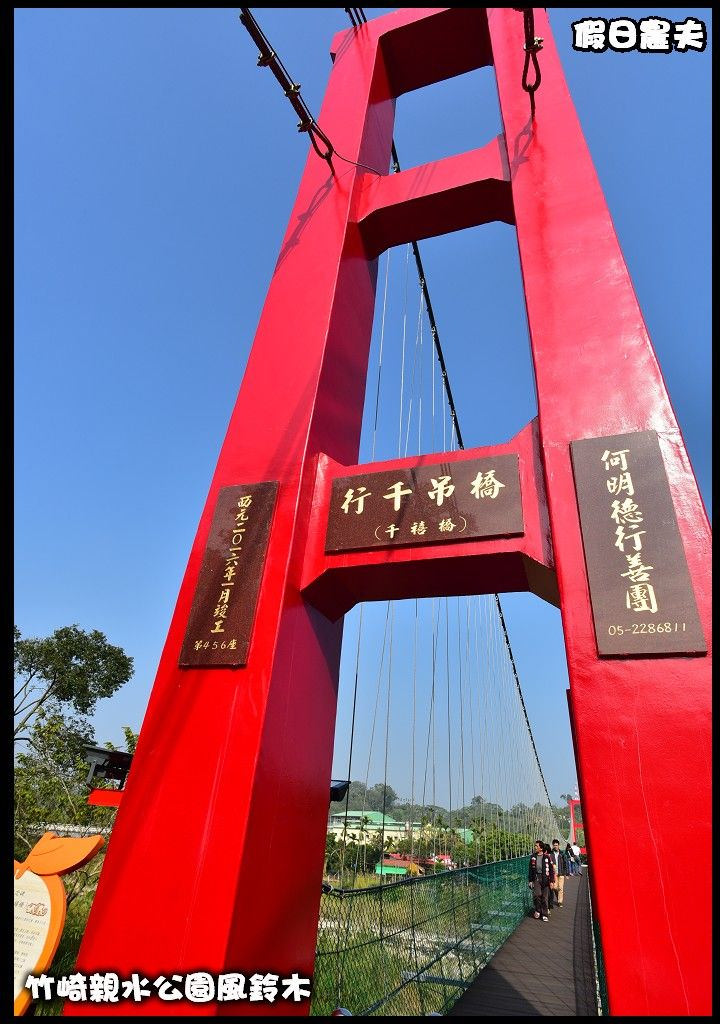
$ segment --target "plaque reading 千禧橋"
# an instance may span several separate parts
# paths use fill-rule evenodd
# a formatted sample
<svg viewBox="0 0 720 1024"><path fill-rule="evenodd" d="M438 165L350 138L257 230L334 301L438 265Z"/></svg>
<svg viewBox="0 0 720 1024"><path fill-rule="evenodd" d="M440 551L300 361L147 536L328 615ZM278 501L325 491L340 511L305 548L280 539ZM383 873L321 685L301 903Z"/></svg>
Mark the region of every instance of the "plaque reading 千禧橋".
<svg viewBox="0 0 720 1024"><path fill-rule="evenodd" d="M333 479L325 550L330 553L378 547L440 543L489 537L521 535L524 531L520 487L518 455L505 454L493 457L463 460L376 472L358 473Z"/></svg>
<svg viewBox="0 0 720 1024"><path fill-rule="evenodd" d="M246 664L278 485L276 481L221 487L218 497L199 575L179 663L182 667L238 667Z"/></svg>
<svg viewBox="0 0 720 1024"><path fill-rule="evenodd" d="M707 650L656 431L640 431L626 434L572 441L571 452L598 653L602 656L677 654L704 654Z"/></svg>

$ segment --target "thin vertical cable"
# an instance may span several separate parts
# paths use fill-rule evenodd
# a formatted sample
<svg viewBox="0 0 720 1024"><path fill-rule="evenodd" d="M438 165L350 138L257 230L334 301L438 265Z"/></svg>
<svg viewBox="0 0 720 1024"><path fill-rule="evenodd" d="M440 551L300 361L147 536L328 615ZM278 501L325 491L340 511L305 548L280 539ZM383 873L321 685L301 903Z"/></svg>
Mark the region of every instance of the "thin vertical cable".
<svg viewBox="0 0 720 1024"><path fill-rule="evenodd" d="M387 303L388 284L390 263L390 254L391 250L388 250L386 257L385 277L379 347L379 355L376 388L375 404L373 426L371 461L375 460L377 429L381 376L384 344L385 326Z"/></svg>

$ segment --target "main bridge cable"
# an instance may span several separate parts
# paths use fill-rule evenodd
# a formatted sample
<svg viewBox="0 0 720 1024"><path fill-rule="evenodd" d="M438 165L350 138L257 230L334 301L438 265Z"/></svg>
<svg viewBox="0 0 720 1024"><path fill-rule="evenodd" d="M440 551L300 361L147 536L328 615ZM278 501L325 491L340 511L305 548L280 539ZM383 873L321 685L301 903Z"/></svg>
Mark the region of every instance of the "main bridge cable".
<svg viewBox="0 0 720 1024"><path fill-rule="evenodd" d="M506 625L498 594L494 594L494 596L500 620L516 686L525 720L543 787L551 809L553 807L544 777L528 716L524 700L519 678L510 643Z"/></svg>
<svg viewBox="0 0 720 1024"><path fill-rule="evenodd" d="M300 85L295 83L255 19L250 9L241 7L240 20L259 49L258 66L269 67L299 118L298 131L307 132L316 154L328 163L334 176L333 157L381 176L381 172L363 163L351 160L338 152L311 113L300 93ZM457 415L435 317L426 282L423 264L417 242L411 244L422 291L427 308L431 331L449 407L451 419L460 449L464 448ZM345 8L354 28L368 22L362 8ZM401 170L397 151L393 140L392 147L392 169L395 174ZM321 150L318 140L325 148Z"/></svg>
<svg viewBox="0 0 720 1024"><path fill-rule="evenodd" d="M353 26L354 27L358 27L367 21L362 8L345 8L344 10L348 15Z"/></svg>
<svg viewBox="0 0 720 1024"><path fill-rule="evenodd" d="M259 49L258 67L268 66L300 119L298 126L300 132L308 132L312 146L318 156L327 161L333 174L332 157L379 174L377 170L359 162L353 161L338 153L309 110L300 93L300 85L295 83L259 26L250 9L241 7L240 20ZM417 242L411 244L422 291L428 313L429 322L458 447L464 449L458 418L420 252ZM526 59L523 75L523 88L530 93L532 114L534 118L534 94L540 83L540 72L536 53L542 46L542 40L534 36L534 17L532 9L516 9L523 11L526 41L525 45ZM527 726L548 802L552 807L528 719L498 594L495 598ZM355 29L368 21L362 8L345 8ZM393 173L398 173L401 167L394 141L391 149ZM536 77L531 85L527 81L530 60L532 60ZM324 152L320 147L318 140L325 148Z"/></svg>
<svg viewBox="0 0 720 1024"><path fill-rule="evenodd" d="M278 55L272 47L249 9L241 8L240 20L257 46L260 52L257 63L259 67L269 67L287 97L300 120L297 127L299 132L307 132L314 149L318 156L327 161L332 171L332 157L335 149L325 134L320 128L300 94L300 85L294 82ZM317 139L324 145L325 151L320 150Z"/></svg>
<svg viewBox="0 0 720 1024"><path fill-rule="evenodd" d="M437 326L418 244L414 240L411 244L421 287L428 313L428 317L450 411L459 449L464 450L465 446L461 436L459 424ZM542 47L543 39L534 35L534 13L532 8L518 8L524 15L526 61L523 76L523 88L530 94L532 117L535 113L534 94L541 82L541 74L536 54ZM518 673L513 656L499 595L494 596L518 694L544 790L551 809L552 804L542 770L523 696ZM368 21L362 8L346 9L354 28ZM394 139L392 145L392 166L394 174L400 172L400 164ZM535 72L535 79L532 85L527 84L527 75L531 59Z"/></svg>
<svg viewBox="0 0 720 1024"><path fill-rule="evenodd" d="M259 67L269 67L300 120L297 127L299 132L307 132L314 150L319 157L327 162L334 177L335 173L332 161L333 156L346 163L380 174L376 169L343 156L337 151L310 111L300 93L301 86L293 81L289 73L259 26L250 9L242 7L239 19L248 32L260 51L257 63Z"/></svg>

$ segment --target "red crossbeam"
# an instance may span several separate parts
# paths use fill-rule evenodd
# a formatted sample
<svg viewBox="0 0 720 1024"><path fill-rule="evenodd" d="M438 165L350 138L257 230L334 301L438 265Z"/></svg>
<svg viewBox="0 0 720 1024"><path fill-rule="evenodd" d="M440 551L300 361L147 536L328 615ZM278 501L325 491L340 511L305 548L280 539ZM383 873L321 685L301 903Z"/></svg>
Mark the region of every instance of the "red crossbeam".
<svg viewBox="0 0 720 1024"><path fill-rule="evenodd" d="M366 174L361 185L356 215L368 256L372 258L391 246L495 221L513 224L512 193L504 139L499 137L480 149L383 177Z"/></svg>
<svg viewBox="0 0 720 1024"><path fill-rule="evenodd" d="M88 795L86 802L91 805L110 807L119 807L123 792L122 790L113 790L93 788Z"/></svg>
<svg viewBox="0 0 720 1024"><path fill-rule="evenodd" d="M533 421L510 442L497 446L433 454L345 468L323 454L319 456L302 587L305 598L332 619L336 619L359 601L492 593L503 591L531 591L554 604L558 603L539 450L537 422ZM332 479L362 471L370 473L438 463L455 464L469 459L514 453L519 456L524 535L407 547L388 547L335 554L325 552L325 544Z"/></svg>

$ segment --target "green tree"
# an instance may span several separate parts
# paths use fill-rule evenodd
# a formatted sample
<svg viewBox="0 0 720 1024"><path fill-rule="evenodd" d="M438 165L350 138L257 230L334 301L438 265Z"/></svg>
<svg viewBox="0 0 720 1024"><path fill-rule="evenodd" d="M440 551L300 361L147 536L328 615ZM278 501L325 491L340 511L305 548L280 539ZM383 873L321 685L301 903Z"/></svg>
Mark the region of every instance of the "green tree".
<svg viewBox="0 0 720 1024"><path fill-rule="evenodd" d="M114 816L114 809L87 805L89 764L86 760L85 746L96 744L94 731L88 717L94 711L97 701L116 692L132 676L133 660L120 648L110 644L100 631L87 632L75 625L58 629L48 638L24 638L15 626L14 663L15 672L14 703L16 753L14 787L15 820L14 845L16 858L22 861L45 831L68 832L76 837L101 831L108 835ZM101 856L93 859L86 869L71 873L68 879L68 901L93 885L102 862ZM128 752L134 751L137 735L128 727L124 727Z"/></svg>
<svg viewBox="0 0 720 1024"><path fill-rule="evenodd" d="M129 726L122 726L125 739L125 750L129 753L134 755L139 735L139 733L134 732Z"/></svg>
<svg viewBox="0 0 720 1024"><path fill-rule="evenodd" d="M560 833L565 837L569 834L570 826L570 814L568 805L556 806L552 808Z"/></svg>
<svg viewBox="0 0 720 1024"><path fill-rule="evenodd" d="M368 810L383 812L389 815L393 806L397 800L397 794L391 786L381 783L377 783L367 790L365 808Z"/></svg>
<svg viewBox="0 0 720 1024"><path fill-rule="evenodd" d="M136 745L140 734L134 732L129 726L123 726L122 729L125 740L125 751L131 754L135 754ZM106 749L115 750L120 749L116 747L109 740L105 744Z"/></svg>
<svg viewBox="0 0 720 1024"><path fill-rule="evenodd" d="M14 851L16 859L23 861L45 831L66 832L78 837L101 832L108 838L116 809L87 804L89 764L85 759L85 744L94 744L94 733L89 723L75 718L67 719L59 712L51 712L41 709L35 717L28 738L28 748L17 754L14 779ZM69 902L94 887L103 859L102 853L85 867L68 875L66 885Z"/></svg>
<svg viewBox="0 0 720 1024"><path fill-rule="evenodd" d="M360 781L352 781L349 786L346 797L339 801L333 801L330 805L330 814L344 813L346 806L349 811L356 810L362 810L366 805L366 787L364 783Z"/></svg>
<svg viewBox="0 0 720 1024"><path fill-rule="evenodd" d="M58 712L62 707L83 717L92 714L98 699L111 696L131 678L134 662L121 648L109 644L105 635L97 630L88 633L73 625L58 629L48 638L23 638L16 625L14 632L14 734L16 741L29 740L32 725L41 711Z"/></svg>

